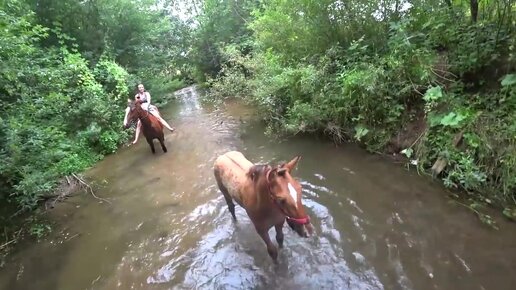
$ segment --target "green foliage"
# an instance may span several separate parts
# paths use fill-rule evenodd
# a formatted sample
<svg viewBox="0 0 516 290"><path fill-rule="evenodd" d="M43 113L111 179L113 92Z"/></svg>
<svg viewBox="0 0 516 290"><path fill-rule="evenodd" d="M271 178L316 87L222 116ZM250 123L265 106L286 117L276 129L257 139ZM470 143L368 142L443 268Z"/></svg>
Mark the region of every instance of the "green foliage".
<svg viewBox="0 0 516 290"><path fill-rule="evenodd" d="M508 74L502 79L501 83L502 87L507 88L509 88L515 85L516 85L516 74Z"/></svg>
<svg viewBox="0 0 516 290"><path fill-rule="evenodd" d="M449 162L443 179L446 186L454 188L461 188L471 193L478 192L482 194L482 198L487 198L494 201L498 204L506 204L514 202L514 190L516 186L516 180L514 168L516 164L514 158L516 151L515 142L514 105L492 105L493 100L502 101L501 95L504 91L485 96L469 97L463 94L444 93L440 87L434 87L425 93L426 108L433 108L427 111L429 130L419 148L418 158L423 161L423 165L431 166L432 162L438 157L443 157ZM451 141L458 138L462 138L462 142L455 144Z"/></svg>
<svg viewBox="0 0 516 290"><path fill-rule="evenodd" d="M47 234L51 232L51 227L47 222L43 221L33 216L26 219L25 222L26 223L28 228L27 231L29 235L39 240Z"/></svg>
<svg viewBox="0 0 516 290"><path fill-rule="evenodd" d="M110 94L113 98L113 102L119 102L127 96L129 92L127 84L129 80L129 75L125 69L114 62L106 58L102 58L96 65L93 72L96 80L102 85L106 93Z"/></svg>
<svg viewBox="0 0 516 290"><path fill-rule="evenodd" d="M152 94L152 103L158 107L165 104L174 97L174 93L175 91L184 87L187 85L186 81L180 78L167 78L167 76L163 74L162 76L161 74L145 80L145 86Z"/></svg>
<svg viewBox="0 0 516 290"><path fill-rule="evenodd" d="M128 139L128 133L121 129L125 99L133 96L133 88L141 81L153 92L153 103L163 104L171 97L173 92L187 83L192 70L187 56L190 46L190 27L168 12L171 6L164 2L158 7L155 0L134 1L130 0L88 0L84 1L70 0L55 1L43 0L6 0L0 2L0 99L0 207L10 209L3 211L0 220L8 229L2 233L2 239L10 240L12 245L25 232L40 239L50 228L45 224L34 219L34 210L41 201L51 196L60 178L87 169L104 156L113 152ZM22 220L22 212L29 217L24 225L12 220Z"/></svg>
<svg viewBox="0 0 516 290"><path fill-rule="evenodd" d="M128 92L128 73L113 61L105 58L98 62L95 68L91 69L88 62L77 52L72 52L63 46L43 48L38 44L49 37L48 30L39 25L31 24L33 13L17 14L11 10L17 3L10 1L7 6L1 7L2 19L3 33L0 37L0 41L8 44L0 46L0 57L3 65L0 74L2 125L2 136L0 156L3 161L0 166L1 190L3 196L15 201L23 209L33 209L41 199L52 190L59 177L86 169L99 159L102 155L114 152L127 137L119 128L122 121L123 101ZM66 39L65 35L57 35L59 39Z"/></svg>
<svg viewBox="0 0 516 290"><path fill-rule="evenodd" d="M471 18L470 6L454 1L443 3L436 1L413 1L408 5L395 1L355 1L351 3L336 1L298 1L268 0L260 3L246 19L245 25L212 7L209 13L202 15L202 23L214 23L224 14L224 22L252 30L242 42L232 38L230 46L221 40L209 50L211 55L217 54L217 65L210 68L209 74L219 73L208 81L212 96L222 98L240 97L259 106L261 114L268 123L271 131L295 134L302 132L324 132L337 142L347 139L362 142L370 151L380 151L396 137L408 123L424 119L427 125L423 132L416 132L411 145L398 150L408 158L416 158L421 169L429 169L438 158L446 160L448 164L441 174L446 186L465 190L486 203L516 207L515 160L516 112L516 47L515 14L510 2L482 1L477 20ZM201 32L199 42L223 36L222 27L216 26L207 39Z"/></svg>
<svg viewBox="0 0 516 290"><path fill-rule="evenodd" d="M210 78L214 78L221 69L224 61L223 51L224 45L237 44L244 50L248 49L247 39L250 35L250 31L246 25L251 13L252 9L257 6L259 1L211 0L204 0L201 5L200 12L197 18L198 26L193 35L192 45L192 49L189 53L190 60L195 66L192 73L196 81L203 82Z"/></svg>
<svg viewBox="0 0 516 290"><path fill-rule="evenodd" d="M169 7L165 5L158 9L154 0L79 1L73 0L54 1L42 0L8 0L0 2L0 43L0 103L1 120L0 125L0 199L13 201L22 209L33 209L54 187L60 177L87 169L105 155L112 153L129 137L121 128L125 99L133 94L132 88L139 82L143 82L152 90L156 103L164 103L173 91L185 85L187 69L188 32L190 28L176 17L164 13ZM42 231L37 227L33 232L39 235Z"/></svg>

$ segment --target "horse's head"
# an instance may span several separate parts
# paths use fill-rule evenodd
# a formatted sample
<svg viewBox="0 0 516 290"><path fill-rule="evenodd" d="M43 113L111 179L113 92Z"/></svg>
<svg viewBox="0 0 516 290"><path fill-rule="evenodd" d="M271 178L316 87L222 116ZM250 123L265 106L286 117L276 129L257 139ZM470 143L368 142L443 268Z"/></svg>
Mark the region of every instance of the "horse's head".
<svg viewBox="0 0 516 290"><path fill-rule="evenodd" d="M124 120L124 128L126 129L130 127L133 122L136 122L139 116L141 110L141 106L142 102L140 100L132 101L128 99L128 100L125 117Z"/></svg>
<svg viewBox="0 0 516 290"><path fill-rule="evenodd" d="M264 171L264 177L271 199L286 217L287 222L290 227L302 237L307 237L312 234L313 230L309 217L306 213L302 201L302 188L300 183L292 177L291 173L300 159L299 155L289 162L273 168L267 165Z"/></svg>

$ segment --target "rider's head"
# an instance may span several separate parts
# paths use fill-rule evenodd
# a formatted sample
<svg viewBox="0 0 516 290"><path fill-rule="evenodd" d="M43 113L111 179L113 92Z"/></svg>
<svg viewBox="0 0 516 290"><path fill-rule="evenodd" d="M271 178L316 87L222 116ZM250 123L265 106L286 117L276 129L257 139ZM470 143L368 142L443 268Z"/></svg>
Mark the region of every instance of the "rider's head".
<svg viewBox="0 0 516 290"><path fill-rule="evenodd" d="M146 90L145 89L143 84L138 84L137 89L138 87L138 92L142 93Z"/></svg>

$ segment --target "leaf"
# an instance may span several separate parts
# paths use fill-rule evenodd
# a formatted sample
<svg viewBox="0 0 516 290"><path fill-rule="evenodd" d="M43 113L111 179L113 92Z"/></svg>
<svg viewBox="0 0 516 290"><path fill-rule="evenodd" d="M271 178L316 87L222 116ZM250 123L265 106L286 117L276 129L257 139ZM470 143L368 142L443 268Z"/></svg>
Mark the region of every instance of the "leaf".
<svg viewBox="0 0 516 290"><path fill-rule="evenodd" d="M441 114L430 114L428 118L429 123L430 127L434 127L440 124L443 117L443 115Z"/></svg>
<svg viewBox="0 0 516 290"><path fill-rule="evenodd" d="M513 220L515 220L516 218L516 209L506 208L503 211L504 216L505 216L510 219Z"/></svg>
<svg viewBox="0 0 516 290"><path fill-rule="evenodd" d="M411 148L405 148L407 149L403 149L400 153L404 154L407 158L411 158L411 157L413 153L413 149Z"/></svg>
<svg viewBox="0 0 516 290"><path fill-rule="evenodd" d="M460 114L458 114L454 112L450 112L449 114L445 116L441 119L440 124L444 126L454 127L458 127L459 124L465 119L466 119L466 116L459 113Z"/></svg>
<svg viewBox="0 0 516 290"><path fill-rule="evenodd" d="M423 98L426 102L429 102L436 101L442 98L443 96L442 90L440 86L436 86L438 87L433 87L427 90L424 95Z"/></svg>
<svg viewBox="0 0 516 290"><path fill-rule="evenodd" d="M501 82L501 85L504 87L510 86L516 84L516 74L509 74L505 75Z"/></svg>
<svg viewBox="0 0 516 290"><path fill-rule="evenodd" d="M481 142L480 137L474 133L465 133L464 136L465 141L466 139L467 144L473 148L477 148L480 146Z"/></svg>
<svg viewBox="0 0 516 290"><path fill-rule="evenodd" d="M361 140L361 138L368 134L369 130L365 127L362 125L357 125L355 128L356 133L354 137L359 141Z"/></svg>

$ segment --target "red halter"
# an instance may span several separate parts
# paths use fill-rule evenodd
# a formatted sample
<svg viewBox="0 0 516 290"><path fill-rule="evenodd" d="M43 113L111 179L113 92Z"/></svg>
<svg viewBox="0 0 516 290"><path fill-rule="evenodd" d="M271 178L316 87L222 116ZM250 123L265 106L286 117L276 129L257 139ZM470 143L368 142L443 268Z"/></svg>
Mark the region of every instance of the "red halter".
<svg viewBox="0 0 516 290"><path fill-rule="evenodd" d="M300 225L305 225L309 223L310 223L310 218L307 214L305 217L301 218L294 218L289 216L284 210L276 201L276 200L273 195L269 181L269 175L272 170L269 170L266 175L267 184L269 192L269 197L270 195L271 200L277 207L285 216L287 220L297 224Z"/></svg>

